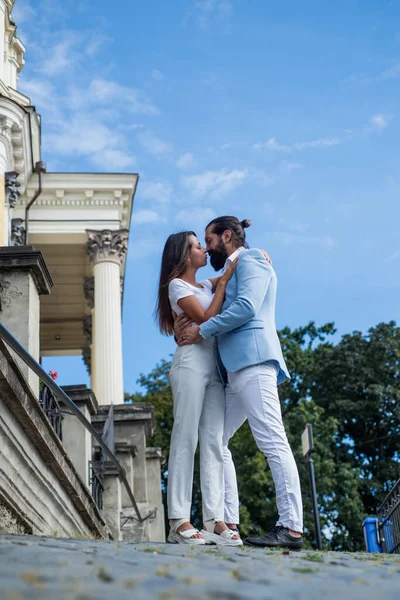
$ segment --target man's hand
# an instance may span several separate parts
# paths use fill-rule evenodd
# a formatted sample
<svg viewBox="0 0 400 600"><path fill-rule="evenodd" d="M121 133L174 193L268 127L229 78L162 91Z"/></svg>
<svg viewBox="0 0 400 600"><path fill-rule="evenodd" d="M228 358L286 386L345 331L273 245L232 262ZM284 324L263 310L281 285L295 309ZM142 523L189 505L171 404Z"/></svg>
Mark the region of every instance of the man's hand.
<svg viewBox="0 0 400 600"><path fill-rule="evenodd" d="M181 346L187 345L194 344L201 342L203 338L199 333L200 328L198 325L194 325L189 327L178 340L178 345Z"/></svg>
<svg viewBox="0 0 400 600"><path fill-rule="evenodd" d="M173 311L174 323L174 332L177 343L181 339L184 334L186 330L192 323L192 319L182 312L178 317Z"/></svg>

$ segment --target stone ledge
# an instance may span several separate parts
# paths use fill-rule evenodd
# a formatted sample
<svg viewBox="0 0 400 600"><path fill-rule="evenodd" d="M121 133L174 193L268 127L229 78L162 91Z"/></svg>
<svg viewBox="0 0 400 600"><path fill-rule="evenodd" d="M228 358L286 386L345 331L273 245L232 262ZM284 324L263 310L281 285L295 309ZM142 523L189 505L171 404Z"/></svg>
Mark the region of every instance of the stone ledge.
<svg viewBox="0 0 400 600"><path fill-rule="evenodd" d="M163 453L162 448L158 447L146 447L146 459L156 459L160 460L160 464L163 464L165 461L165 457Z"/></svg>
<svg viewBox="0 0 400 600"><path fill-rule="evenodd" d="M134 404L123 404L113 405L114 419L115 425L127 423L130 421L145 421L145 431L147 437L151 437L154 433L155 425L154 407L150 405L136 403ZM99 406L98 413L92 417L92 422L94 425L103 423L107 418L109 409L109 405L104 406Z"/></svg>
<svg viewBox="0 0 400 600"><path fill-rule="evenodd" d="M43 462L55 476L82 521L91 533L97 536L108 537L108 530L89 491L86 487L77 473L62 444L55 433L5 344L0 339L0 399L22 428L26 437L34 447Z"/></svg>
<svg viewBox="0 0 400 600"><path fill-rule="evenodd" d="M29 270L35 282L39 295L49 295L50 291L53 286L53 281L45 261L43 255L40 251L36 251L33 246L22 246L16 247L11 246L7 247L0 247L0 272Z"/></svg>
<svg viewBox="0 0 400 600"><path fill-rule="evenodd" d="M61 386L61 388L78 407L81 404L86 404L91 415L97 414L99 406L98 402L94 393L91 389L86 386L87 385L81 384L83 385L75 385Z"/></svg>

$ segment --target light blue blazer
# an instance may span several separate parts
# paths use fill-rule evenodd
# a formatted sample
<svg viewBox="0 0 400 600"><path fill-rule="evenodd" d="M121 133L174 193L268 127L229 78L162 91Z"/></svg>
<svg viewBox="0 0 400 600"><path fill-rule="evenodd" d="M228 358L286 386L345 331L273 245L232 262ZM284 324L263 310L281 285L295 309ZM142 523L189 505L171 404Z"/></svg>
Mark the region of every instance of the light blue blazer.
<svg viewBox="0 0 400 600"><path fill-rule="evenodd" d="M201 332L206 339L217 336L218 348L222 362L227 371L233 372L268 361L275 361L279 365L278 384L290 378L282 353L280 342L277 334L275 322L275 308L277 288L277 279L274 269L266 260L261 251L257 249L247 249L241 253L236 269L226 288L225 300L220 314L201 324L200 328Z"/></svg>

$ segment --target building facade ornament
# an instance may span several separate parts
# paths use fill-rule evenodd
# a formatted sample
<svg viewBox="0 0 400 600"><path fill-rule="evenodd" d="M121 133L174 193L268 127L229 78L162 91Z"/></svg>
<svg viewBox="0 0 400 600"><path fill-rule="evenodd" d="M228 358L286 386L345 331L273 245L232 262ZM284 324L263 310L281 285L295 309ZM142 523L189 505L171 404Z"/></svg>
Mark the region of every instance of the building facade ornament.
<svg viewBox="0 0 400 600"><path fill-rule="evenodd" d="M10 209L14 209L16 203L20 195L19 188L21 184L17 180L19 174L15 171L10 171L5 173L6 201Z"/></svg>
<svg viewBox="0 0 400 600"><path fill-rule="evenodd" d="M84 332L87 338L87 339L89 346L92 344L92 316L90 315L85 315L84 320Z"/></svg>
<svg viewBox="0 0 400 600"><path fill-rule="evenodd" d="M120 265L127 251L128 245L128 238L129 232L127 229L123 229L114 231L105 229L101 231L95 230L86 230L88 236L88 240L86 244L86 251L94 265L100 262L114 262Z"/></svg>
<svg viewBox="0 0 400 600"><path fill-rule="evenodd" d="M84 280L84 295L87 303L90 309L93 309L95 305L94 296L94 277L85 277Z"/></svg>
<svg viewBox="0 0 400 600"><path fill-rule="evenodd" d="M24 220L20 218L15 218L11 220L11 246L23 246L25 243L25 229L23 225Z"/></svg>
<svg viewBox="0 0 400 600"><path fill-rule="evenodd" d="M85 347L82 352L82 357L88 373L90 376L91 372L91 351L90 347Z"/></svg>
<svg viewBox="0 0 400 600"><path fill-rule="evenodd" d="M2 312L5 308L9 308L14 300L23 295L16 286L11 284L11 281L5 276L0 276L0 312Z"/></svg>

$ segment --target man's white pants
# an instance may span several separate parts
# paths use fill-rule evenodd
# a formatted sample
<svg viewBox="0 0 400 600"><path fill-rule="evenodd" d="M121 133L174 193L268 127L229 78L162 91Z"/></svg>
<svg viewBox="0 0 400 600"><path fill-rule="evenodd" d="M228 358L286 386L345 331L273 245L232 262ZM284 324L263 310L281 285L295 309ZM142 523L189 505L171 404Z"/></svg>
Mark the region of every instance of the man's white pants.
<svg viewBox="0 0 400 600"><path fill-rule="evenodd" d="M168 484L167 495L169 519L185 518L190 520L192 498L194 458L199 439L200 444L200 474L204 522L212 519L223 520L224 504L224 485L222 439L224 423L225 395L223 387L217 372L215 360L215 348L204 340L203 342L178 348L173 359L170 375L170 380L174 401L173 417L174 421L171 439L168 469Z"/></svg>
<svg viewBox="0 0 400 600"><path fill-rule="evenodd" d="M229 441L247 418L253 435L259 449L267 458L274 480L279 518L277 525L281 525L298 532L303 532L302 501L298 471L284 428L277 386L278 366L272 361L241 370L235 373L228 373L228 385L226 390L225 422L223 439L224 453L225 508L224 519L226 523L239 523L239 500L235 468L228 447Z"/></svg>

